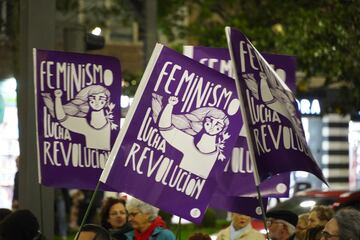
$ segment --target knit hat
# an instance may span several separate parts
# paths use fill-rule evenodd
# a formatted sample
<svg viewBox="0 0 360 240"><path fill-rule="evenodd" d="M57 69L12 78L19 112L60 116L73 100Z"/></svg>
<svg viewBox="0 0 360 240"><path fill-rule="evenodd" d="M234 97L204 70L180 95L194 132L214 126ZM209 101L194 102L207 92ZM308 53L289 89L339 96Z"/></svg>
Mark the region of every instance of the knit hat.
<svg viewBox="0 0 360 240"><path fill-rule="evenodd" d="M294 213L290 211L286 210L274 210L266 213L266 217L268 218L272 218L281 220L285 221L289 223L295 227L297 224L298 220L298 216Z"/></svg>
<svg viewBox="0 0 360 240"><path fill-rule="evenodd" d="M39 234L39 224L36 218L31 211L24 209L22 210L18 210L8 215L0 224L0 238L8 240L31 240Z"/></svg>

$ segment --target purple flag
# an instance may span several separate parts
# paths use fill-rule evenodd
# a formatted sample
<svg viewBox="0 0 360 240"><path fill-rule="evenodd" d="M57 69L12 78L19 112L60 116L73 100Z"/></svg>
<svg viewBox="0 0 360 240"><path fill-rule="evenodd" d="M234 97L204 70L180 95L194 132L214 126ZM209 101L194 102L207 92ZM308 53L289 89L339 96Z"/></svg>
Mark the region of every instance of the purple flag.
<svg viewBox="0 0 360 240"><path fill-rule="evenodd" d="M255 172L258 173L256 181L257 185L269 177L282 172L295 171L306 171L313 174L326 183L325 179L320 168L314 159L307 145L300 117L300 114L296 106L295 96L284 82L279 77L262 56L254 47L244 34L233 28L227 27L226 32L232 62L236 71L236 83L241 105L243 121L246 128L249 151L251 159L255 160Z"/></svg>
<svg viewBox="0 0 360 240"><path fill-rule="evenodd" d="M217 48L197 46L184 46L184 55L196 60L205 65L231 77L235 79L235 73L233 69L229 52L228 48ZM275 71L284 82L288 85L290 89L294 92L296 91L296 75L295 77L296 69L296 58L293 56L275 54L261 53L265 59Z"/></svg>
<svg viewBox="0 0 360 240"><path fill-rule="evenodd" d="M219 190L226 195L235 196L239 195L246 196L257 196L253 173L253 167L249 155L245 132L244 128L240 134L232 153L232 158L228 163L223 174L219 174L217 180ZM202 63L222 73L234 78L234 72L231 64L231 60L229 52L227 48L215 48L196 46L184 46L184 54L189 57ZM292 88L293 92L295 89L295 77L296 61L294 57L284 55L264 54L264 57L269 61L272 66ZM260 184L260 188L262 196L273 197L289 197L290 172L289 172L276 175ZM236 201L242 206L243 205L240 201Z"/></svg>
<svg viewBox="0 0 360 240"><path fill-rule="evenodd" d="M103 183L112 188L126 192L164 210L175 214L196 223L200 223L204 213L216 186L215 173L223 170L231 156L231 152L240 130L239 121L239 103L235 85L232 79L160 44L157 44L143 76L123 126L100 179Z"/></svg>
<svg viewBox="0 0 360 240"><path fill-rule="evenodd" d="M121 75L120 64L117 58L93 55L34 49L33 53L34 61L34 72L37 126L37 138L39 173L39 182L47 186L86 189L94 189L98 181L113 144L119 131L120 117Z"/></svg>
<svg viewBox="0 0 360 240"><path fill-rule="evenodd" d="M246 197L228 196L224 193L222 193L218 191L216 191L213 195L210 202L210 207L218 209L225 210L253 217L253 218L262 219L262 211L257 198L253 197ZM263 198L263 202L264 208L265 210L267 207L267 198Z"/></svg>

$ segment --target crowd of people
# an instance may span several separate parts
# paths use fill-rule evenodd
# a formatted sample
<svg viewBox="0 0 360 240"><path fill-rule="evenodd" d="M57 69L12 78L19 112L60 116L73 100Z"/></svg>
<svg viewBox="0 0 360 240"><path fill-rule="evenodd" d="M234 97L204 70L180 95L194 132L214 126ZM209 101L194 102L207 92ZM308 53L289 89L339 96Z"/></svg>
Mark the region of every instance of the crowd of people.
<svg viewBox="0 0 360 240"><path fill-rule="evenodd" d="M287 210L271 210L266 213L266 227L269 232L265 235L254 229L251 222L252 218L243 214L235 213L231 213L231 221L230 225L218 232L216 238L218 240L261 240L265 239L280 240L356 240L360 239L360 211L354 209L348 208L341 209L335 212L330 206L314 206L309 213L299 215ZM81 240L175 240L176 236L168 227L166 222L159 215L159 209L136 198L131 198L127 200L121 197L117 198L111 197L107 197L101 204L98 223L87 223L79 228L75 239ZM0 209L0 240L43 240L46 238L41 234L39 222L31 211L24 209L16 210ZM195 232L186 239L190 240L212 240L208 234L200 232Z"/></svg>
<svg viewBox="0 0 360 240"><path fill-rule="evenodd" d="M264 239L281 240L351 240L360 239L360 213L357 209L348 208L340 209L335 213L331 207L318 205L312 208L310 212L299 215L287 210L271 210L266 213L266 226L268 234L265 236L253 229L250 222L251 218L247 216L236 213L232 213L232 221L229 227L221 231L217 236L217 240L260 240Z"/></svg>

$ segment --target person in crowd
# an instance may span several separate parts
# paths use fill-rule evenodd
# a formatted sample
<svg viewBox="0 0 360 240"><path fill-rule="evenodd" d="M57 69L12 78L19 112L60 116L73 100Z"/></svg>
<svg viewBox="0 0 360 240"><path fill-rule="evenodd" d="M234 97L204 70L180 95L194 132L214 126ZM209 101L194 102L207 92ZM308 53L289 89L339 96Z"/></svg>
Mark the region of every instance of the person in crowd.
<svg viewBox="0 0 360 240"><path fill-rule="evenodd" d="M310 228L306 231L306 235L305 240L320 240L322 236L322 234L321 234L324 227L325 226L318 225L318 226L311 228Z"/></svg>
<svg viewBox="0 0 360 240"><path fill-rule="evenodd" d="M79 200L78 211L77 221L77 225L80 226L82 222L92 197L94 193L94 191L90 190L82 190L83 195L84 197L83 198ZM85 223L90 224L98 223L96 221L96 217L98 213L98 210L100 210L104 196L104 192L102 191L97 191L93 203L90 209L87 217Z"/></svg>
<svg viewBox="0 0 360 240"><path fill-rule="evenodd" d="M354 209L350 208L345 208L337 211L333 218L330 219L326 224L322 232L321 240L355 240L360 239L360 212Z"/></svg>
<svg viewBox="0 0 360 240"><path fill-rule="evenodd" d="M70 190L69 192L71 204L70 205L69 222L69 226L70 230L78 230L79 227L78 222L81 222L81 220L79 220L79 208L80 204L83 200L84 196L83 192L80 190Z"/></svg>
<svg viewBox="0 0 360 240"><path fill-rule="evenodd" d="M273 240L293 240L295 237L295 227L297 224L298 220L298 216L294 213L290 211L286 210L274 210L266 213L267 220L266 222L269 233L270 238Z"/></svg>
<svg viewBox="0 0 360 240"><path fill-rule="evenodd" d="M104 228L99 225L93 224L85 224L81 229L79 233L78 232L79 235L77 239L75 236L75 239L82 240L112 240L110 232L108 231Z"/></svg>
<svg viewBox="0 0 360 240"><path fill-rule="evenodd" d="M175 235L171 231L166 228L166 224L158 215L159 209L152 206L142 201L135 198L131 198L127 203L128 219L130 223L134 230L126 233L128 239L141 240L175 240Z"/></svg>
<svg viewBox="0 0 360 240"><path fill-rule="evenodd" d="M101 225L105 228L111 232L112 237L118 240L127 240L125 233L131 231L132 229L130 225L127 220L126 203L124 199L119 199L110 197L106 199L106 200L101 210Z"/></svg>
<svg viewBox="0 0 360 240"><path fill-rule="evenodd" d="M308 240L319 240L321 237L321 232L323 229L326 223L332 218L334 214L334 210L331 207L322 205L318 205L318 206L313 207L309 213L308 222L308 230L307 228L305 239Z"/></svg>
<svg viewBox="0 0 360 240"><path fill-rule="evenodd" d="M228 239L235 240L241 239L246 240L250 240L254 239L259 240L265 239L264 235L258 232L254 229L253 228L251 224L251 217L241 214L233 212L232 214L231 212L231 221L232 219L230 226L222 230L221 230L217 236L217 240L230 240Z"/></svg>
<svg viewBox="0 0 360 240"><path fill-rule="evenodd" d="M0 222L7 216L13 212L9 209L5 208L0 208Z"/></svg>
<svg viewBox="0 0 360 240"><path fill-rule="evenodd" d="M334 214L334 210L331 207L322 205L319 205L312 208L309 214L308 223L308 228L312 228L318 226L325 226L326 223L332 218Z"/></svg>
<svg viewBox="0 0 360 240"><path fill-rule="evenodd" d="M56 190L55 188L55 232L60 236L62 240L66 240L67 238L68 228L69 210L71 203L70 197L68 193L68 190L64 188L60 189L61 188L57 188Z"/></svg>
<svg viewBox="0 0 360 240"><path fill-rule="evenodd" d="M31 211L26 209L20 209L22 210L17 210L13 212L6 216L0 224L0 240L38 240L45 239L43 235L41 234L40 229L39 223L37 219Z"/></svg>
<svg viewBox="0 0 360 240"><path fill-rule="evenodd" d="M14 177L14 185L13 194L12 205L12 209L14 209L15 210L19 208L19 172L20 156L17 156L16 161L15 159L16 163L17 170Z"/></svg>
<svg viewBox="0 0 360 240"><path fill-rule="evenodd" d="M207 234L202 233L198 232L197 233L193 233L193 234L189 236L188 240L211 240L211 237Z"/></svg>
<svg viewBox="0 0 360 240"><path fill-rule="evenodd" d="M308 225L308 221L309 213L303 213L298 216L298 222L296 226L296 228L295 235L296 235L295 239L298 240L304 240L306 236L306 233Z"/></svg>

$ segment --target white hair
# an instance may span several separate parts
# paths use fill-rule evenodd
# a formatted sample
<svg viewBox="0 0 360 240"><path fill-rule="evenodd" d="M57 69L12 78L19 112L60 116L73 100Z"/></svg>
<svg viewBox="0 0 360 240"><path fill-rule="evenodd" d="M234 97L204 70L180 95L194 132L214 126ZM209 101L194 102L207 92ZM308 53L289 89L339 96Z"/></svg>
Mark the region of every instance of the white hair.
<svg viewBox="0 0 360 240"><path fill-rule="evenodd" d="M149 216L149 221L153 221L158 215L159 209L138 199L134 198L131 198L126 204L127 209L138 209L141 213L150 215Z"/></svg>

